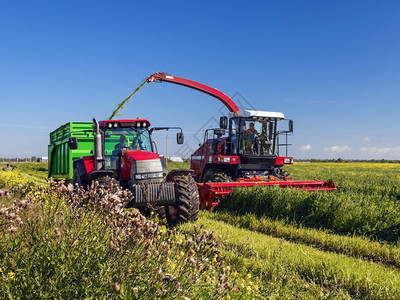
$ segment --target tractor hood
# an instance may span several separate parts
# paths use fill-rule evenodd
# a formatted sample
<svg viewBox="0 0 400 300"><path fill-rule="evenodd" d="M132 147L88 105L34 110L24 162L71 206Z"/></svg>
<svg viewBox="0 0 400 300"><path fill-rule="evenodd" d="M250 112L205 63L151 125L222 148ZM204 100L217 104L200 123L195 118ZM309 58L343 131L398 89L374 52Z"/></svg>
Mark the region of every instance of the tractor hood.
<svg viewBox="0 0 400 300"><path fill-rule="evenodd" d="M121 156L123 157L130 158L130 160L139 161L144 160L159 159L159 158L158 154L153 152L140 150L123 150Z"/></svg>

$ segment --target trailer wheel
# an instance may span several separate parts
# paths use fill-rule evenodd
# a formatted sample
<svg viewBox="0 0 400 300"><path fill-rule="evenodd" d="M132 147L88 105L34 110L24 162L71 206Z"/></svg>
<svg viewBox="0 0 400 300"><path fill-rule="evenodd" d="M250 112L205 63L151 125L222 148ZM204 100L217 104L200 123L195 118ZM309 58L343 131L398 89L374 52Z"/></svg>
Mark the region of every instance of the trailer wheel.
<svg viewBox="0 0 400 300"><path fill-rule="evenodd" d="M73 175L73 182L74 190L78 189L77 188L77 186L82 187L84 189L88 188L87 187L87 182L83 182L80 176L77 168L74 168Z"/></svg>
<svg viewBox="0 0 400 300"><path fill-rule="evenodd" d="M171 205L167 207L166 211L166 215L167 221L169 225L173 225L190 221L194 221L198 219L199 205L199 196L197 187L196 183L192 177L186 175L182 176L183 175L174 177L175 185L175 196L176 202L174 206Z"/></svg>

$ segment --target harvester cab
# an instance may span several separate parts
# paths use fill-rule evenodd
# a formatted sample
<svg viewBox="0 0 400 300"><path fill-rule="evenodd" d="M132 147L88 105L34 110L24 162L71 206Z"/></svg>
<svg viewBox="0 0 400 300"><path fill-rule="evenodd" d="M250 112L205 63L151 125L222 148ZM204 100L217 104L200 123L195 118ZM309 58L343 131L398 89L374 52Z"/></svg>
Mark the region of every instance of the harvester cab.
<svg viewBox="0 0 400 300"><path fill-rule="evenodd" d="M150 128L151 124L147 119L138 119L131 120L108 120L99 122L93 118L93 149L90 156L84 156L73 161L73 183L85 187L96 181L105 186L110 183L109 176L113 182L117 182L124 188L131 190L133 194L133 199L129 206L146 209L157 212L161 217L165 216L169 224L196 220L199 208L199 196L197 187L189 169L183 169L168 171L165 158L158 154L152 136L153 130L164 130L177 129L181 131L177 133L177 144L183 144L183 135L181 127L156 127ZM76 137L70 137L69 142L69 150L79 150L79 142Z"/></svg>
<svg viewBox="0 0 400 300"><path fill-rule="evenodd" d="M293 163L293 157L279 157L279 137L278 124L285 119L283 113L277 112L246 110L242 110L233 115L229 120L225 117L221 117L220 124L221 128L217 128L210 130L206 130L203 144L200 147L192 156L191 167L195 172L196 176L196 181L203 182L235 181L239 178L249 179L256 177L262 179L267 179L273 176L280 179L288 179L289 174L280 168L284 165L289 165ZM214 132L214 137L209 135ZM225 135L225 128L227 131Z"/></svg>

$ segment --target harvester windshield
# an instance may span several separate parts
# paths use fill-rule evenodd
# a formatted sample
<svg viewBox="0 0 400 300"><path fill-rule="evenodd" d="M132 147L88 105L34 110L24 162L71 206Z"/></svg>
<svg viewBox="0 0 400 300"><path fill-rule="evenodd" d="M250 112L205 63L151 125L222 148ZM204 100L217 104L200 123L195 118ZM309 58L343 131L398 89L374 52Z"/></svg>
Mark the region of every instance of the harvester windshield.
<svg viewBox="0 0 400 300"><path fill-rule="evenodd" d="M277 141L276 137L277 119L268 119L256 120L252 118L232 118L232 132L231 139L233 144L235 145L239 155L257 155L268 156L277 154Z"/></svg>

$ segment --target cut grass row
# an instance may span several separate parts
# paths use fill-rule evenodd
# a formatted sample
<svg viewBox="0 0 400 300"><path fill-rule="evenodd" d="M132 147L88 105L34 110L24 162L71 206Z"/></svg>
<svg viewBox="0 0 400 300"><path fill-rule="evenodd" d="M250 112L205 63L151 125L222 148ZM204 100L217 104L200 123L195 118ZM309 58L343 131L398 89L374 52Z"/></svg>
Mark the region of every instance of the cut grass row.
<svg viewBox="0 0 400 300"><path fill-rule="evenodd" d="M327 229L334 233L345 235L354 234L392 243L396 243L400 236L400 207L398 201L387 196L360 194L342 191L328 192L310 192L292 189L284 189L277 187L255 187L251 188L235 188L221 204L228 210L240 214L253 213L260 217L267 217L273 219L285 220L289 223L293 222L308 227ZM365 185L370 184L365 181Z"/></svg>
<svg viewBox="0 0 400 300"><path fill-rule="evenodd" d="M261 277L272 272L273 263L278 255L286 267L287 278L297 276L332 291L357 298L370 299L400 299L400 273L394 268L381 265L377 263L369 262L340 254L326 252L304 245L289 242L260 233L233 226L224 222L210 219L206 214L201 213L198 224L213 232L216 239L228 253L227 260L250 261L250 268L259 269ZM180 229L190 231L190 226L183 224Z"/></svg>
<svg viewBox="0 0 400 300"><path fill-rule="evenodd" d="M371 241L367 238L354 236L344 236L332 234L326 231L311 228L299 227L285 224L283 221L279 221L263 218L258 218L252 214L248 214L241 216L229 212L219 211L213 212L203 211L203 216L211 220L221 221L237 227L247 229L261 233L270 235L277 238L282 238L288 241L299 243L311 246L321 250L339 253L358 258L366 259L400 268L400 250L398 247Z"/></svg>

